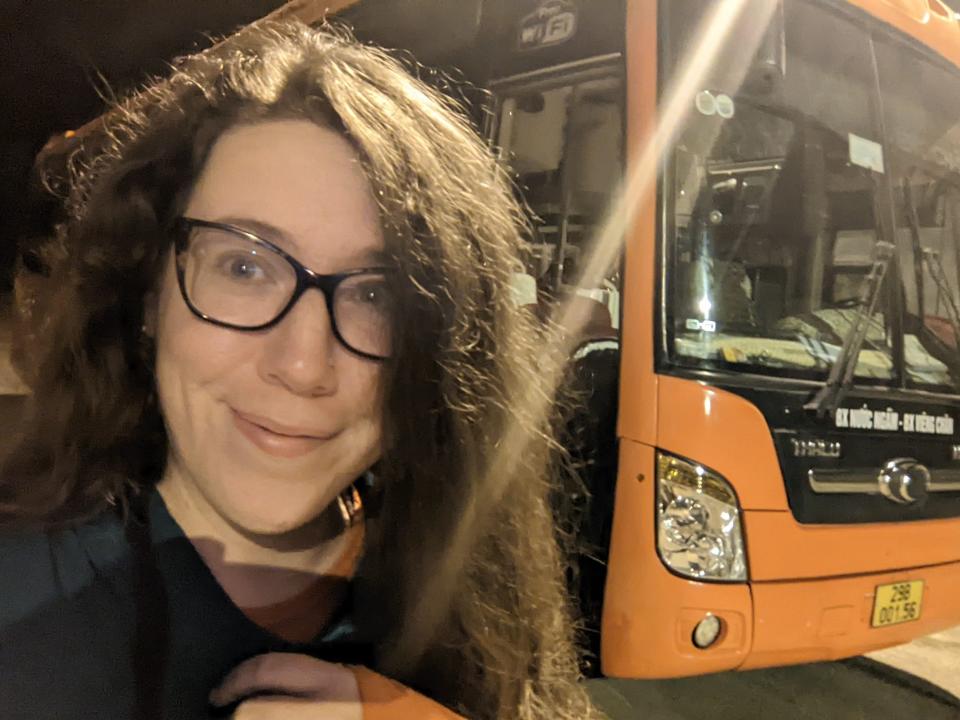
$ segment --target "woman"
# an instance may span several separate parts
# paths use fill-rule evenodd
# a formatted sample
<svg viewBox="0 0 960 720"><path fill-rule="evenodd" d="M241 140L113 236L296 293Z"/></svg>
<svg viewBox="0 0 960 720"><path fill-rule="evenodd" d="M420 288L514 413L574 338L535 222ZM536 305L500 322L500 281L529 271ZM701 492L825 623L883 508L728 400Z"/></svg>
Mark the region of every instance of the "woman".
<svg viewBox="0 0 960 720"><path fill-rule="evenodd" d="M3 470L0 503L6 529L0 541L0 713L4 717L206 717L210 707L252 718L454 717L447 707L469 718L587 718L594 714L578 679L557 537L548 503L554 443L533 322L512 304L509 279L520 263L519 214L502 173L466 123L436 94L404 73L395 61L337 34L291 24L256 27L178 65L173 74L119 107L96 149L79 158L60 236L41 252L51 266L48 290L32 310L34 414Z"/></svg>

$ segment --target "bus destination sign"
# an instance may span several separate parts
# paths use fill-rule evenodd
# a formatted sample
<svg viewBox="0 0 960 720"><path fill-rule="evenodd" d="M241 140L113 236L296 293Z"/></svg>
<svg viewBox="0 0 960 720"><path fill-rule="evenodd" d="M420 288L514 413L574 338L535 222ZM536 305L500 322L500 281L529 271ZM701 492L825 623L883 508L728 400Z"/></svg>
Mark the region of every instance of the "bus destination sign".
<svg viewBox="0 0 960 720"><path fill-rule="evenodd" d="M849 407L836 409L835 427L846 429L869 430L892 432L915 433L930 435L953 436L955 427L955 418L949 414L935 415L924 412L902 412L889 407L882 409L874 409L865 405L859 408Z"/></svg>

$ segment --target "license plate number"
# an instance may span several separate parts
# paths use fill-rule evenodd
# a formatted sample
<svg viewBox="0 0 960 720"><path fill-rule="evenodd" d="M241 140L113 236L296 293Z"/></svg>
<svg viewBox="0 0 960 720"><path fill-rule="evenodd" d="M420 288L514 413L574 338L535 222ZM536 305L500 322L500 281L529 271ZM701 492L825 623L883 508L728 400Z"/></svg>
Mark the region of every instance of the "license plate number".
<svg viewBox="0 0 960 720"><path fill-rule="evenodd" d="M875 628L919 620L921 614L923 589L923 581L910 581L876 586L875 597L871 625Z"/></svg>

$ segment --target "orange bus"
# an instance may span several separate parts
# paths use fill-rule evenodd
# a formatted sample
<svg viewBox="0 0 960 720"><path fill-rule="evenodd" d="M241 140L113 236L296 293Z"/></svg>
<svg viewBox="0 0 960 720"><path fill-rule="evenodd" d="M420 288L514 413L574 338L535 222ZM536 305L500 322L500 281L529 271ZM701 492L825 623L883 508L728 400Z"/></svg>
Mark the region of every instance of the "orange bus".
<svg viewBox="0 0 960 720"><path fill-rule="evenodd" d="M839 658L902 642L960 623L960 350L960 23L940 0L661 0L366 1L341 13L361 37L408 49L429 66L452 67L489 92L477 117L513 173L534 222L531 268L540 294L578 298L593 308L574 361L593 385L588 420L592 462L585 475L593 495L585 529L596 551L582 559L580 600L599 635L600 672L611 677L665 677ZM607 253L611 235L623 239L613 263L589 261Z"/></svg>
<svg viewBox="0 0 960 720"><path fill-rule="evenodd" d="M455 69L478 93L451 82L511 171L532 218L531 262L517 290L529 303L566 297L581 308L573 373L592 392L576 429L590 492L578 593L602 675L633 678L669 677L840 658L909 640L960 623L960 271L960 26L953 11L938 0L385 0L299 2L280 10L313 22L335 13L365 39L409 50L425 65Z"/></svg>

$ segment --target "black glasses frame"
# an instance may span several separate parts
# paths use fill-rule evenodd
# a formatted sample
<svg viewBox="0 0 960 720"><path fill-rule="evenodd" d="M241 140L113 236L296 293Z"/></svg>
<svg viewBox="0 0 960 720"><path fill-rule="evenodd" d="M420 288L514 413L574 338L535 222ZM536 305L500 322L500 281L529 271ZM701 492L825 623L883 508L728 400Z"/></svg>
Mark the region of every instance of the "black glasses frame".
<svg viewBox="0 0 960 720"><path fill-rule="evenodd" d="M269 329L280 323L306 291L313 288L320 290L324 297L334 337L349 351L363 358L376 361L388 360L390 356L382 356L364 352L355 348L344 339L337 325L334 302L335 292L339 285L348 279L359 275L370 274L392 275L393 269L385 266L366 267L335 274L319 274L311 270L280 247L254 233L234 225L182 216L175 221L175 249L177 257L188 250L191 230L198 227L216 229L237 235L282 257L295 271L296 285L289 301L271 321L255 326L243 326L221 321L202 312L192 302L187 291L184 268L180 261L176 263L178 283L184 302L195 316L214 325L243 332L255 332Z"/></svg>

